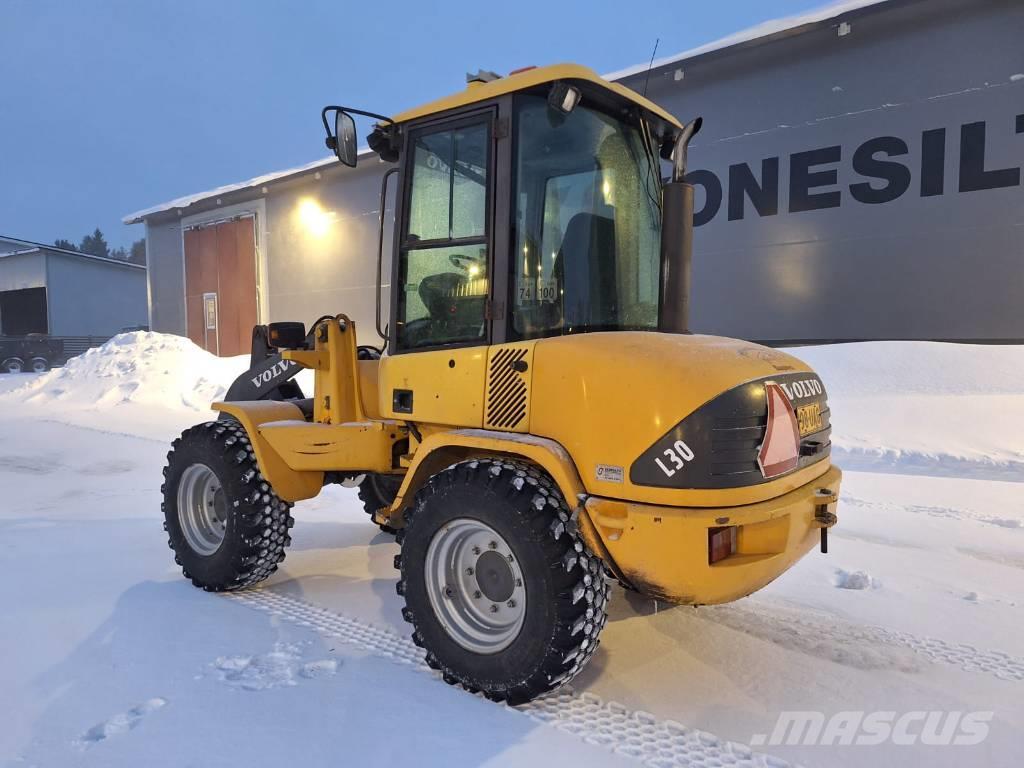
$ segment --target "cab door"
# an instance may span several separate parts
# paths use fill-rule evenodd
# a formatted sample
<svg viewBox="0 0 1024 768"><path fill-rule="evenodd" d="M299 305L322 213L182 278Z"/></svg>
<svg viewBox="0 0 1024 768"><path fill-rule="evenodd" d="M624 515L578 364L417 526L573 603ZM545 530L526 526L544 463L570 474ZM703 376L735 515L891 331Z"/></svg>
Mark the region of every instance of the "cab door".
<svg viewBox="0 0 1024 768"><path fill-rule="evenodd" d="M381 414L391 418L454 426L481 426L483 422L483 397L488 345L491 341L491 309L493 260L494 138L495 108L490 108L412 128L406 136L400 218L393 271L389 353L381 359L379 393Z"/></svg>

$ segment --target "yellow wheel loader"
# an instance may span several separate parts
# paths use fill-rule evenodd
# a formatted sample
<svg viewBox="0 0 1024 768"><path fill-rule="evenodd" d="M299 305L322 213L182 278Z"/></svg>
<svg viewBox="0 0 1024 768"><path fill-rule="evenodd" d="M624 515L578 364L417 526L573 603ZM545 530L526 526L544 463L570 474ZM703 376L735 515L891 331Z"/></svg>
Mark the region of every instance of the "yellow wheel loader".
<svg viewBox="0 0 1024 768"><path fill-rule="evenodd" d="M354 113L377 119L368 144L391 167L382 179L376 329L386 346L358 345L356 324L343 314L321 318L308 330L302 323L274 323L255 330L252 367L215 406L221 419L186 430L169 454L163 490L166 527L177 561L195 585L213 591L247 588L270 575L285 557L293 503L316 496L326 483L355 484L375 523L397 534L397 588L416 643L447 682L514 704L527 701L570 680L594 653L607 618L610 580L658 600L695 605L734 601L770 583L825 537L834 522L841 472L830 463L830 415L822 380L799 359L752 343L688 332L693 188L684 182L687 146L700 121L683 125L659 106L579 65L520 70L506 77L480 72L463 92L393 117L330 106L321 113L329 146L348 166L357 163ZM380 317L385 200L393 175L397 202L387 318ZM292 378L301 368L314 371L315 393L305 399Z"/></svg>

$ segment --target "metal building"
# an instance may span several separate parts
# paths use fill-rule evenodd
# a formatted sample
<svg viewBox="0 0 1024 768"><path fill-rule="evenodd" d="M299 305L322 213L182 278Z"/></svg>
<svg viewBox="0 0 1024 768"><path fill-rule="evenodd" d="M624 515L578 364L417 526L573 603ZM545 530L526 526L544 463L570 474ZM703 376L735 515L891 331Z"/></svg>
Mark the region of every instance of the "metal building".
<svg viewBox="0 0 1024 768"><path fill-rule="evenodd" d="M147 268L143 266L116 259L104 258L43 244L0 235L0 336L22 336L35 333L66 337L108 337L127 327L147 325Z"/></svg>
<svg viewBox="0 0 1024 768"><path fill-rule="evenodd" d="M776 343L866 339L931 339L1024 342L1024 189L1020 173L1024 158L1024 5L1012 0L846 0L809 14L764 24L692 51L607 75L651 97L684 120L702 114L705 128L690 148L690 179L697 187L692 329ZM150 268L150 325L156 330L181 333L221 355L245 352L252 322L289 319L313 321L318 315L343 311L358 320L362 342L372 342L378 203L383 164L368 152L354 171L330 159L165 203L126 217L126 223L145 222Z"/></svg>

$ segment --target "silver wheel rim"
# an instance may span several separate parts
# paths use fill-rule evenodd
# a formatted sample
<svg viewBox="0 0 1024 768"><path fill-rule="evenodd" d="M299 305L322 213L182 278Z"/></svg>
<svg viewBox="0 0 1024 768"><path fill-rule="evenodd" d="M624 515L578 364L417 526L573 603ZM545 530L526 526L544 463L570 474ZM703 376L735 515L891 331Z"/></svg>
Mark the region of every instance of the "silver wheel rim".
<svg viewBox="0 0 1024 768"><path fill-rule="evenodd" d="M524 623L527 595L518 559L504 538L489 526L475 519L460 518L450 522L435 534L428 547L424 569L428 596L437 618L449 636L465 649L481 654L493 654L505 649L516 639Z"/></svg>
<svg viewBox="0 0 1024 768"><path fill-rule="evenodd" d="M217 551L224 540L227 520L227 503L221 488L221 484L214 472L206 464L196 463L186 468L179 481L177 493L177 505L180 527L189 545L197 554L208 556Z"/></svg>

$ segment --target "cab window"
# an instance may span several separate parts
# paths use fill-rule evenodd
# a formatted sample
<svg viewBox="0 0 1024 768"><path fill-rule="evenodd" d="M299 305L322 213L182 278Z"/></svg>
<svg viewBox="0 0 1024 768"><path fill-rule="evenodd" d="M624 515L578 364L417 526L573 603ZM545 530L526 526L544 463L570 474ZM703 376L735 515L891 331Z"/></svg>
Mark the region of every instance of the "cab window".
<svg viewBox="0 0 1024 768"><path fill-rule="evenodd" d="M660 279L660 168L651 146L645 141L638 124L581 105L563 118L552 114L543 96L525 95L516 99L517 147L515 161L515 248L512 266L511 337L518 340L579 332L652 329L657 326Z"/></svg>
<svg viewBox="0 0 1024 768"><path fill-rule="evenodd" d="M489 287L487 237L489 142L488 122L476 122L410 136L411 149L410 188L408 194L408 218L399 259L399 286L397 317L397 346L402 350L486 341L486 302Z"/></svg>

